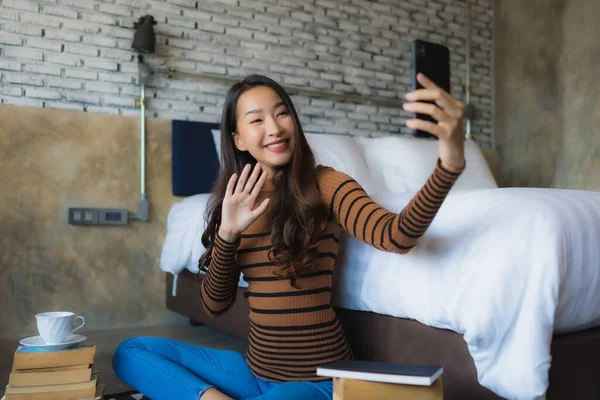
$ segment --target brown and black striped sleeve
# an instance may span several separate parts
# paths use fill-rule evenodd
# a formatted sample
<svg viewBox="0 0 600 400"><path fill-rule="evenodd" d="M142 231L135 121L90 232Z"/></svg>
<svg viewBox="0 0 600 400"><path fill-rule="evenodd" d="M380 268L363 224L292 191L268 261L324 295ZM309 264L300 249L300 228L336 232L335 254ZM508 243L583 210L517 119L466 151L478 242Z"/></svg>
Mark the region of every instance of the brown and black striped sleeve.
<svg viewBox="0 0 600 400"><path fill-rule="evenodd" d="M452 172L442 167L441 160L438 159L435 169L426 183L399 214L393 213L373 201L356 181L348 175L330 168L323 168L319 171L318 178L319 185L324 201L329 207L329 218L338 222L344 230L353 236L381 250L404 254L414 247L430 225L451 188L462 172Z"/></svg>
<svg viewBox="0 0 600 400"><path fill-rule="evenodd" d="M240 243L240 239L233 243L224 240L217 233L212 250L210 263L207 273L201 278L200 285L202 303L204 308L209 315L216 317L225 313L235 301L239 279L241 271L236 259L236 251Z"/></svg>

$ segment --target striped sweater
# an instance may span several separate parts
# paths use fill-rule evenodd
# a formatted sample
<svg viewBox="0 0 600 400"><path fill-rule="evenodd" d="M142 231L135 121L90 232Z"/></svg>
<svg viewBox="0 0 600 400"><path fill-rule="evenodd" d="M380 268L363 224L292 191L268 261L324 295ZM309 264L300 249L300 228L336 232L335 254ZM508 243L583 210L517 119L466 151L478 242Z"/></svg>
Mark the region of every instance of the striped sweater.
<svg viewBox="0 0 600 400"><path fill-rule="evenodd" d="M202 304L210 316L222 315L235 301L239 276L242 271L248 283L247 295L250 307L249 347L246 356L247 363L255 375L273 381L315 381L328 379L316 376L317 366L340 359L352 359L352 353L342 328L331 305L332 272L339 249L341 230L381 250L404 254L413 248L429 226L446 196L460 173L453 173L443 168L439 159L436 167L425 185L399 214L392 213L376 204L350 176L328 167L319 167L317 179L322 198L329 210L329 219L317 245L318 258L314 270L298 277L299 290L292 287L289 280L272 274L276 268L267 256L271 246L270 235L272 216L270 204L268 210L249 226L236 243L229 243L217 235L212 251L209 268L200 280ZM263 187L256 204L272 194L272 185Z"/></svg>

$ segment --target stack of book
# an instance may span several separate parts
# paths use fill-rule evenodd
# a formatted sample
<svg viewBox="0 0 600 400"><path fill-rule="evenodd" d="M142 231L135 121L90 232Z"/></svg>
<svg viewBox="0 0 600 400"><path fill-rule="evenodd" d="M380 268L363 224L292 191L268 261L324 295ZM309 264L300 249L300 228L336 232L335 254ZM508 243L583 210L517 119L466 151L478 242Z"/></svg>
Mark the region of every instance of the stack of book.
<svg viewBox="0 0 600 400"><path fill-rule="evenodd" d="M103 384L98 384L98 374L93 371L96 348L95 344L81 344L71 348L56 350L50 350L42 348L26 346L19 346L14 354L12 370L3 400L62 400L85 399L102 399L104 388Z"/></svg>
<svg viewBox="0 0 600 400"><path fill-rule="evenodd" d="M333 378L333 400L414 400L443 400L443 389L442 378L443 368L438 366L404 364L349 360L340 360L317 368L317 375Z"/></svg>

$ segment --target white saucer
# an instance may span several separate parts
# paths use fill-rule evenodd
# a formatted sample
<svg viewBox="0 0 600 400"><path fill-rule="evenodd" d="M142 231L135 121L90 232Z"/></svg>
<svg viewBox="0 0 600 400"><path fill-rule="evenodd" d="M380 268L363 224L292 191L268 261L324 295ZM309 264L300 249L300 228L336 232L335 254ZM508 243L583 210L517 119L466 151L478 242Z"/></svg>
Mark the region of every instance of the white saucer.
<svg viewBox="0 0 600 400"><path fill-rule="evenodd" d="M20 344L26 346L30 346L41 347L45 349L63 349L69 347L73 345L81 342L87 339L87 337L82 335L76 334L70 334L63 343L55 344L46 344L40 336L33 336L25 338L20 340Z"/></svg>

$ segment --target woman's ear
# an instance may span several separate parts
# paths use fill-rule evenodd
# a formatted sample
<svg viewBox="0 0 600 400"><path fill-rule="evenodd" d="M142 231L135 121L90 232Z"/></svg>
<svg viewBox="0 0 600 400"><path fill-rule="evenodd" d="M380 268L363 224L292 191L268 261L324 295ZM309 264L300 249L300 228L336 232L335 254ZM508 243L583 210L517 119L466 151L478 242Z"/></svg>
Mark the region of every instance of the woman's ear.
<svg viewBox="0 0 600 400"><path fill-rule="evenodd" d="M236 132L234 132L233 135L233 140L236 147L239 151L247 151L247 149L240 135Z"/></svg>

